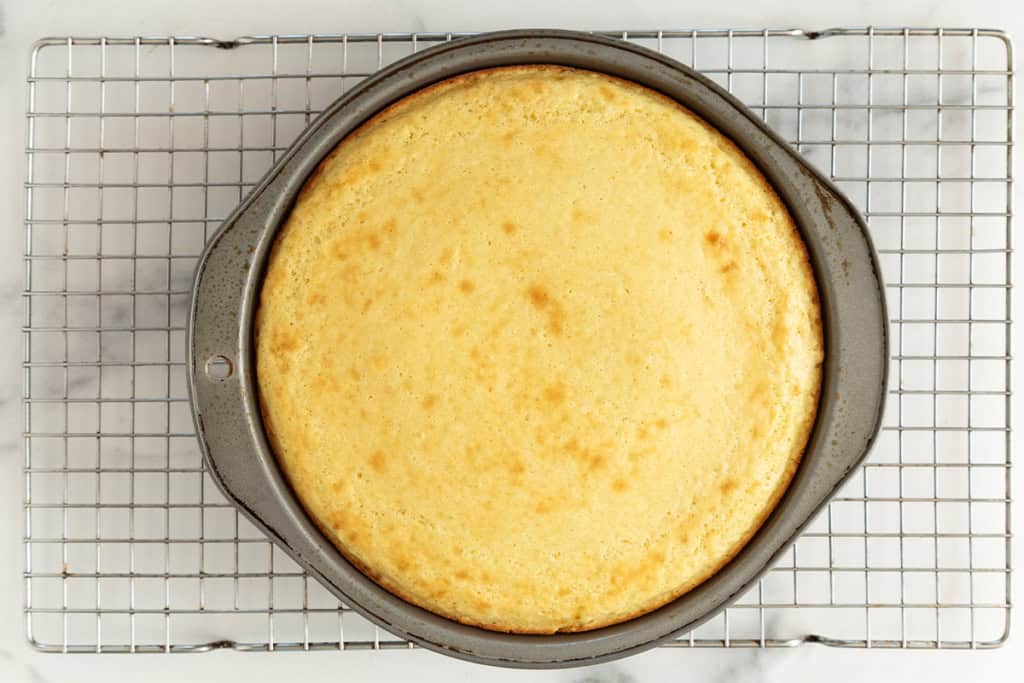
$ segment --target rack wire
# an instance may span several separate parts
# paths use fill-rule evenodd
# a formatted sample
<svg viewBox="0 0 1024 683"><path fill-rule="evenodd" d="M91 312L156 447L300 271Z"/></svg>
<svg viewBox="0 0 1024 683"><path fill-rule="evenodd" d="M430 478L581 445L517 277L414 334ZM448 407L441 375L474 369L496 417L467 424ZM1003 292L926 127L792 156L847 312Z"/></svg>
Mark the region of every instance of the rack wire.
<svg viewBox="0 0 1024 683"><path fill-rule="evenodd" d="M342 606L231 507L206 475L193 433L185 384L184 329L193 266L208 236L319 110L360 80L392 61L458 35L416 34L258 36L226 41L195 37L50 38L34 45L28 79L24 353L25 464L24 609L28 638L39 650L67 652L174 652L211 650L386 649L411 647ZM981 648L998 646L1008 636L1010 605L1010 327L1013 107L1011 42L999 30L858 28L829 30L704 30L620 32L611 35L654 48L693 66L732 91L836 182L865 211L882 262L891 319L891 389L882 434L868 461L766 577L724 614L671 644L684 647L784 647L810 641L848 647Z"/></svg>

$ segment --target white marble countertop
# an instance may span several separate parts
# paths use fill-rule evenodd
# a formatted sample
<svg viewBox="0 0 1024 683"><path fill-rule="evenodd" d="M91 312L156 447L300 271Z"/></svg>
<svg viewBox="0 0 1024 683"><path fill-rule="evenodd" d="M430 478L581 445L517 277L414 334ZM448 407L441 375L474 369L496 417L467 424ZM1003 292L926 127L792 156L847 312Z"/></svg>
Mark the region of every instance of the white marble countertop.
<svg viewBox="0 0 1024 683"><path fill-rule="evenodd" d="M20 357L22 312L19 296L22 287L25 76L30 43L46 35L204 35L227 38L239 35L275 33L481 30L534 26L594 29L630 28L791 27L818 29L834 26L927 26L1000 28L1019 38L1024 28L1024 5L1003 0L897 2L877 0L836 4L803 1L686 3L666 1L606 0L578 4L536 1L431 3L426 0L309 0L287 3L193 0L141 2L98 0L19 2L0 2L0 63L5 65L0 81L0 149L5 150L6 162L0 166L0 195L5 227L0 233L0 290L7 304L0 306L0 346L11 350L0 364L0 606L0 681L88 681L133 680L163 681L240 679L248 682L289 680L533 680L622 683L643 680L718 680L857 681L864 680L999 681L1019 679L1024 668L1024 639L1017 632L1001 650L983 652L879 651L842 650L813 645L781 650L659 650L608 665L551 672L521 672L474 666L423 651L242 654L224 651L199 655L54 655L35 652L25 643L22 603L22 422ZM1024 477L1016 476L1015 499L1022 499ZM1020 542L1014 547L1015 566L1021 566ZM1020 504L1014 510L1014 527L1021 521ZM1019 401L1012 419L1019 424Z"/></svg>

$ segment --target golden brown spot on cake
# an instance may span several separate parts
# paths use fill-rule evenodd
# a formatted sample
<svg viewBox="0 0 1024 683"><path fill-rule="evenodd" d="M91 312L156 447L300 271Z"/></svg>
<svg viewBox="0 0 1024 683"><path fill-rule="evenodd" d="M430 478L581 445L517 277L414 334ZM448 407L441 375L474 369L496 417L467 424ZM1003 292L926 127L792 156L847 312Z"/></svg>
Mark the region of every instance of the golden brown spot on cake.
<svg viewBox="0 0 1024 683"><path fill-rule="evenodd" d="M366 298L363 303L362 309L361 310L363 314L367 313L372 306L374 302L374 298Z"/></svg>
<svg viewBox="0 0 1024 683"><path fill-rule="evenodd" d="M311 305L322 305L326 303L326 297L323 293L318 291L313 291L307 298L307 302Z"/></svg>
<svg viewBox="0 0 1024 683"><path fill-rule="evenodd" d="M425 199L425 195L424 191L418 188L414 188L412 191L412 196L415 203L419 204L423 203Z"/></svg>
<svg viewBox="0 0 1024 683"><path fill-rule="evenodd" d="M500 137L502 142L507 145L512 143L518 136L520 132L518 128L514 128L506 131Z"/></svg>
<svg viewBox="0 0 1024 683"><path fill-rule="evenodd" d="M732 271L736 269L737 265L734 260L731 260L720 268L720 272L724 274Z"/></svg>
<svg viewBox="0 0 1024 683"><path fill-rule="evenodd" d="M672 381L670 376L666 374L662 374L659 380L659 386L662 388L670 388L672 385Z"/></svg>
<svg viewBox="0 0 1024 683"><path fill-rule="evenodd" d="M553 511L549 501L545 500L537 503L534 507L534 512L538 514L548 514Z"/></svg>
<svg viewBox="0 0 1024 683"><path fill-rule="evenodd" d="M517 230L516 225L510 221L505 221L502 225L502 229L506 235L513 235Z"/></svg>
<svg viewBox="0 0 1024 683"><path fill-rule="evenodd" d="M436 284L444 281L445 278L444 274L437 270L433 270L429 279L429 284Z"/></svg>
<svg viewBox="0 0 1024 683"><path fill-rule="evenodd" d="M717 245L721 239L721 235L717 232L712 230L705 234L705 240L708 244L713 245Z"/></svg>
<svg viewBox="0 0 1024 683"><path fill-rule="evenodd" d="M670 151L676 151L689 152L697 149L699 145L692 135L688 135L684 133L680 133L676 127L665 125L656 125L657 138L660 147Z"/></svg>
<svg viewBox="0 0 1024 683"><path fill-rule="evenodd" d="M533 284L528 287L527 292L528 297L532 305L537 309L547 311L548 315L548 331L557 336L562 334L564 330L564 324L565 314L563 309L559 303L553 299L549 292L543 285Z"/></svg>
<svg viewBox="0 0 1024 683"><path fill-rule="evenodd" d="M454 578L461 580L469 580L470 576L469 572L463 569L459 569L454 572Z"/></svg>
<svg viewBox="0 0 1024 683"><path fill-rule="evenodd" d="M480 611L488 611L492 609L491 603L481 599L473 599L472 603L475 608Z"/></svg>
<svg viewBox="0 0 1024 683"><path fill-rule="evenodd" d="M618 478L613 481L612 486L612 491L619 493L625 492L628 488L628 484L623 478Z"/></svg>
<svg viewBox="0 0 1024 683"><path fill-rule="evenodd" d="M671 241L673 236L673 231L666 229L662 229L658 231L658 236L661 241L666 243Z"/></svg>
<svg viewBox="0 0 1024 683"><path fill-rule="evenodd" d="M562 335L564 328L564 320L565 316L561 307L557 305L552 307L548 322L548 329L553 335L558 336Z"/></svg>
<svg viewBox="0 0 1024 683"><path fill-rule="evenodd" d="M349 375L353 380L358 381L361 379L361 373L357 370L355 366L351 366L349 369Z"/></svg>
<svg viewBox="0 0 1024 683"><path fill-rule="evenodd" d="M371 358L371 362L374 367L379 370L384 368L387 360L385 355L381 353L376 353Z"/></svg>
<svg viewBox="0 0 1024 683"><path fill-rule="evenodd" d="M368 164L369 169L374 172L379 172L382 168L382 164L376 158L372 158Z"/></svg>
<svg viewBox="0 0 1024 683"><path fill-rule="evenodd" d="M375 234L371 233L367 238L367 241L370 248L375 251L379 249L381 245L380 238Z"/></svg>
<svg viewBox="0 0 1024 683"><path fill-rule="evenodd" d="M454 324L451 330L451 336L457 338L458 338L464 335L466 330L465 326L460 324Z"/></svg>
<svg viewBox="0 0 1024 683"><path fill-rule="evenodd" d="M343 509L337 509L327 515L327 521L330 527L347 538L357 538L362 531L365 530L365 524L356 517Z"/></svg>
<svg viewBox="0 0 1024 683"><path fill-rule="evenodd" d="M595 470L604 468L607 464L607 457L596 454L590 454L589 452L585 452L588 456L586 462L587 468L590 470Z"/></svg>
<svg viewBox="0 0 1024 683"><path fill-rule="evenodd" d="M568 587L562 587L558 590L557 595L560 597L564 597L568 596L571 592L571 589Z"/></svg>
<svg viewBox="0 0 1024 683"><path fill-rule="evenodd" d="M378 473L383 473L387 467L386 458L382 451L378 450L372 453L369 458L369 464L374 471Z"/></svg>
<svg viewBox="0 0 1024 683"><path fill-rule="evenodd" d="M518 86L514 86L509 88L507 94L508 99L515 101L519 101L523 99L525 94L522 88Z"/></svg>
<svg viewBox="0 0 1024 683"><path fill-rule="evenodd" d="M589 216L586 212L582 210L577 207L573 207L571 211L571 217L574 223L583 223L588 220Z"/></svg>
<svg viewBox="0 0 1024 683"><path fill-rule="evenodd" d="M543 81L534 79L536 80L531 80L530 85L531 89L536 93L542 93L545 91L545 87Z"/></svg>
<svg viewBox="0 0 1024 683"><path fill-rule="evenodd" d="M543 398L550 403L558 405L564 401L566 397L566 391L564 386L560 383L557 382L546 387L543 391Z"/></svg>
<svg viewBox="0 0 1024 683"><path fill-rule="evenodd" d="M292 352L298 349L299 342L296 336L280 329L276 329L271 339L271 349L274 353L279 354Z"/></svg>
<svg viewBox="0 0 1024 683"><path fill-rule="evenodd" d="M429 394L423 398L422 403L423 408L429 411L433 409L437 404L440 398L435 394Z"/></svg>
<svg viewBox="0 0 1024 683"><path fill-rule="evenodd" d="M642 424L637 427L636 433L638 438L642 440L646 440L649 436L649 428L644 424Z"/></svg>
<svg viewBox="0 0 1024 683"><path fill-rule="evenodd" d="M765 221L769 219L769 214L764 211L759 209L755 209L750 213L749 218L750 221L759 223Z"/></svg>
<svg viewBox="0 0 1024 683"><path fill-rule="evenodd" d="M598 88L600 93L604 99L610 102L616 99L614 92L609 88L603 85Z"/></svg>
<svg viewBox="0 0 1024 683"><path fill-rule="evenodd" d="M550 296L545 288L541 285L534 284L527 289L527 293L532 304L538 309L546 307L550 302Z"/></svg>
<svg viewBox="0 0 1024 683"><path fill-rule="evenodd" d="M340 275L341 280L348 282L355 280L359 272L358 267L355 263L350 262L344 266ZM344 297L345 302L350 304L351 300L346 290Z"/></svg>
<svg viewBox="0 0 1024 683"><path fill-rule="evenodd" d="M731 479L727 479L720 484L719 488L722 495L728 495L734 491L738 488L738 484L735 480L730 478Z"/></svg>
<svg viewBox="0 0 1024 683"><path fill-rule="evenodd" d="M472 281L467 279L462 279L459 283L458 287L461 292L465 294L471 294L475 289L475 285Z"/></svg>
<svg viewBox="0 0 1024 683"><path fill-rule="evenodd" d="M668 425L667 421L663 418L658 418L655 422L655 426L660 430L666 429Z"/></svg>
<svg viewBox="0 0 1024 683"><path fill-rule="evenodd" d="M334 178L330 184L325 185L328 190L328 195L335 194L343 187L347 185L351 185L360 181L368 176L370 170L377 170L371 168L367 165L358 164L349 168Z"/></svg>
<svg viewBox="0 0 1024 683"><path fill-rule="evenodd" d="M331 485L332 490L336 493L340 493L344 492L348 485L346 479L336 479Z"/></svg>

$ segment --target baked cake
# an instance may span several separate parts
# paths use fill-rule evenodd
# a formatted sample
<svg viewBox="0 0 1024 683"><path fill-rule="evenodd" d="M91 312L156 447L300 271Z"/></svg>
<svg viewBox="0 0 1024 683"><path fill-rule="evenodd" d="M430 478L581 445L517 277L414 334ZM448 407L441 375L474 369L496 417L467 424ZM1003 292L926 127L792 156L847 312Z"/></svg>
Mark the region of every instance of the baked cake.
<svg viewBox="0 0 1024 683"><path fill-rule="evenodd" d="M709 578L738 552L772 511L798 466L816 415L823 347L816 288L803 243L783 203L751 162L723 135L677 103L642 86L594 72L551 66L522 66L479 71L442 82L395 103L346 138L307 181L270 254L257 317L257 374L264 425L283 471L309 514L347 558L386 589L437 614L488 629L527 633L581 631L622 621L657 608Z"/></svg>

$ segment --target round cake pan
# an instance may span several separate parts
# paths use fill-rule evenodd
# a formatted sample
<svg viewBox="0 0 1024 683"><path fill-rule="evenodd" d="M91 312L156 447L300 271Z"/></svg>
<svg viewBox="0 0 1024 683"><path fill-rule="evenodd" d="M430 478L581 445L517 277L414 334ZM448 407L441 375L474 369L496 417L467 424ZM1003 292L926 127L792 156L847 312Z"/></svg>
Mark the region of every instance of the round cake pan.
<svg viewBox="0 0 1024 683"><path fill-rule="evenodd" d="M741 103L705 77L661 54L621 41L567 31L531 30L493 33L454 41L411 56L377 73L334 103L304 132L214 235L197 265L188 329L189 386L196 430L211 475L228 499L324 586L365 617L390 632L431 649L474 662L517 667L562 667L601 662L638 652L692 629L717 614L752 585L816 515L867 453L879 429L886 390L888 349L886 308L878 264L864 222L853 205ZM623 623L586 632L548 635L504 634L461 624L415 606L386 591L349 563L308 517L280 471L266 437L258 403L253 352L253 324L265 263L276 232L285 220L300 189L324 157L350 132L388 105L424 87L453 76L479 69L518 64L554 64L598 71L642 84L681 103L729 137L760 169L788 207L807 246L820 295L826 351L821 396L815 426L797 474L774 512L731 562L707 581L664 607Z"/></svg>

